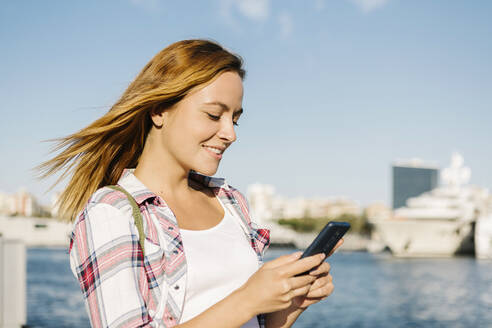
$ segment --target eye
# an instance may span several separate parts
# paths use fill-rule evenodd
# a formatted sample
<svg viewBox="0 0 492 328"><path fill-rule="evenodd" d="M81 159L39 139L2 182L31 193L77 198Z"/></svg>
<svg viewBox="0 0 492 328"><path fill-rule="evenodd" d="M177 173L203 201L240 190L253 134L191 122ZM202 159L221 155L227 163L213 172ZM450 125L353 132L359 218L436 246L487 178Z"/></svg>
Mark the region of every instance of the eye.
<svg viewBox="0 0 492 328"><path fill-rule="evenodd" d="M207 113L210 119L215 120L213 121L218 121L220 118L220 116L213 115L209 113Z"/></svg>
<svg viewBox="0 0 492 328"><path fill-rule="evenodd" d="M214 114L207 113L207 114L211 120L215 121L219 121L220 120L220 116L212 115ZM235 126L239 126L239 123L237 121L233 121L233 125Z"/></svg>

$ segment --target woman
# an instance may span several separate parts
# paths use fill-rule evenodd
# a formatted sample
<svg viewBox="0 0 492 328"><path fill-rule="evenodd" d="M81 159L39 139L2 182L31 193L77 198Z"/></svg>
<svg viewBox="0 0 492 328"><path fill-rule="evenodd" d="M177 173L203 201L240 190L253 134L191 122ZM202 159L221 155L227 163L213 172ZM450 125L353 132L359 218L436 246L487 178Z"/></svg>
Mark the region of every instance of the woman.
<svg viewBox="0 0 492 328"><path fill-rule="evenodd" d="M280 257L259 267L269 241L269 232L256 226L250 219L245 198L223 179L209 177L215 174L224 152L236 139L235 127L243 111L242 107L244 70L240 58L213 42L201 40L185 40L173 44L161 51L148 63L107 114L79 132L60 140L58 148L60 154L42 165L46 176L65 168L64 174L72 174L72 178L59 199L60 213L75 220L70 249L71 269L81 285L92 327L258 327L289 327L306 308L331 294L333 286L328 263L323 262L325 256L317 255L300 260L300 252ZM142 217L142 226L138 227L135 214ZM132 213L132 197L137 205L136 213ZM312 269L310 274L294 276ZM123 189L115 190L111 185L117 185Z"/></svg>

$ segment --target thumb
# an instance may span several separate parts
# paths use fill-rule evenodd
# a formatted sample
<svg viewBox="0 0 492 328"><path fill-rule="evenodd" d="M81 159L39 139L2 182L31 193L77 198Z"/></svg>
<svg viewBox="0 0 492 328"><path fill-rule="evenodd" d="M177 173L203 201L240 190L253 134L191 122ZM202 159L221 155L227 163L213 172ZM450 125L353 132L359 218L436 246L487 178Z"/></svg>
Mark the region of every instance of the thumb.
<svg viewBox="0 0 492 328"><path fill-rule="evenodd" d="M300 251L284 255L266 263L263 265L268 267L266 268L273 268L281 266L285 264L293 262L297 260L301 257L302 253L303 252Z"/></svg>

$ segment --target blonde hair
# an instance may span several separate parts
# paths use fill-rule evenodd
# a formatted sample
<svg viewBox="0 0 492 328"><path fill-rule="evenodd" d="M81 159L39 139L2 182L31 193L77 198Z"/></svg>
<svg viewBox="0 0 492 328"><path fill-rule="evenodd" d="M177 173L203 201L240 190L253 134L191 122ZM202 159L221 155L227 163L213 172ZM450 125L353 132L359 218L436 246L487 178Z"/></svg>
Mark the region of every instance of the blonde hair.
<svg viewBox="0 0 492 328"><path fill-rule="evenodd" d="M161 111L171 107L185 97L192 88L210 81L220 73L227 71L237 72L243 80L245 73L241 57L226 50L218 43L206 40L184 40L172 44L159 52L142 70L119 99L106 114L85 128L74 134L54 140L58 142L52 152L60 152L55 157L43 163L36 168L40 174L40 178L45 178L60 171L64 171L53 186L57 185L64 178L71 175L70 181L58 199L59 217L71 220L82 210L90 197L97 189L107 185L116 184L125 168L136 167L152 124L149 113L154 109Z"/></svg>

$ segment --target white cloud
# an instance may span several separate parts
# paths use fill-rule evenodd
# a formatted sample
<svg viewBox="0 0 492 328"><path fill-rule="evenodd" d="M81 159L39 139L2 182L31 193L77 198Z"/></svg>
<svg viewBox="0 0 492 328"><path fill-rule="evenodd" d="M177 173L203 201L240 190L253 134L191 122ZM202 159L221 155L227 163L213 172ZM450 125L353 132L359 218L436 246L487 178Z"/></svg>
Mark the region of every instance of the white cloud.
<svg viewBox="0 0 492 328"><path fill-rule="evenodd" d="M280 25L280 31L282 38L287 38L292 34L293 28L293 21L289 13L285 12L283 12L279 14L278 21Z"/></svg>
<svg viewBox="0 0 492 328"><path fill-rule="evenodd" d="M236 19L239 15L253 21L267 21L270 17L270 0L219 0L219 13L223 19L229 26L238 30L241 30L238 20ZM276 15L276 22L279 29L280 36L284 39L289 37L292 33L294 25L291 15L288 12L284 11Z"/></svg>
<svg viewBox="0 0 492 328"><path fill-rule="evenodd" d="M262 21L268 18L269 14L270 0L220 0L220 12L221 16L225 18L227 22L232 23L233 19L233 11L237 12L241 15L249 19L258 21Z"/></svg>
<svg viewBox="0 0 492 328"><path fill-rule="evenodd" d="M383 6L389 2L389 0L349 0L353 3L361 10L365 13L368 13L374 10Z"/></svg>
<svg viewBox="0 0 492 328"><path fill-rule="evenodd" d="M245 16L251 19L256 20L263 20L267 18L269 14L269 0L236 0L235 3L240 12Z"/></svg>

